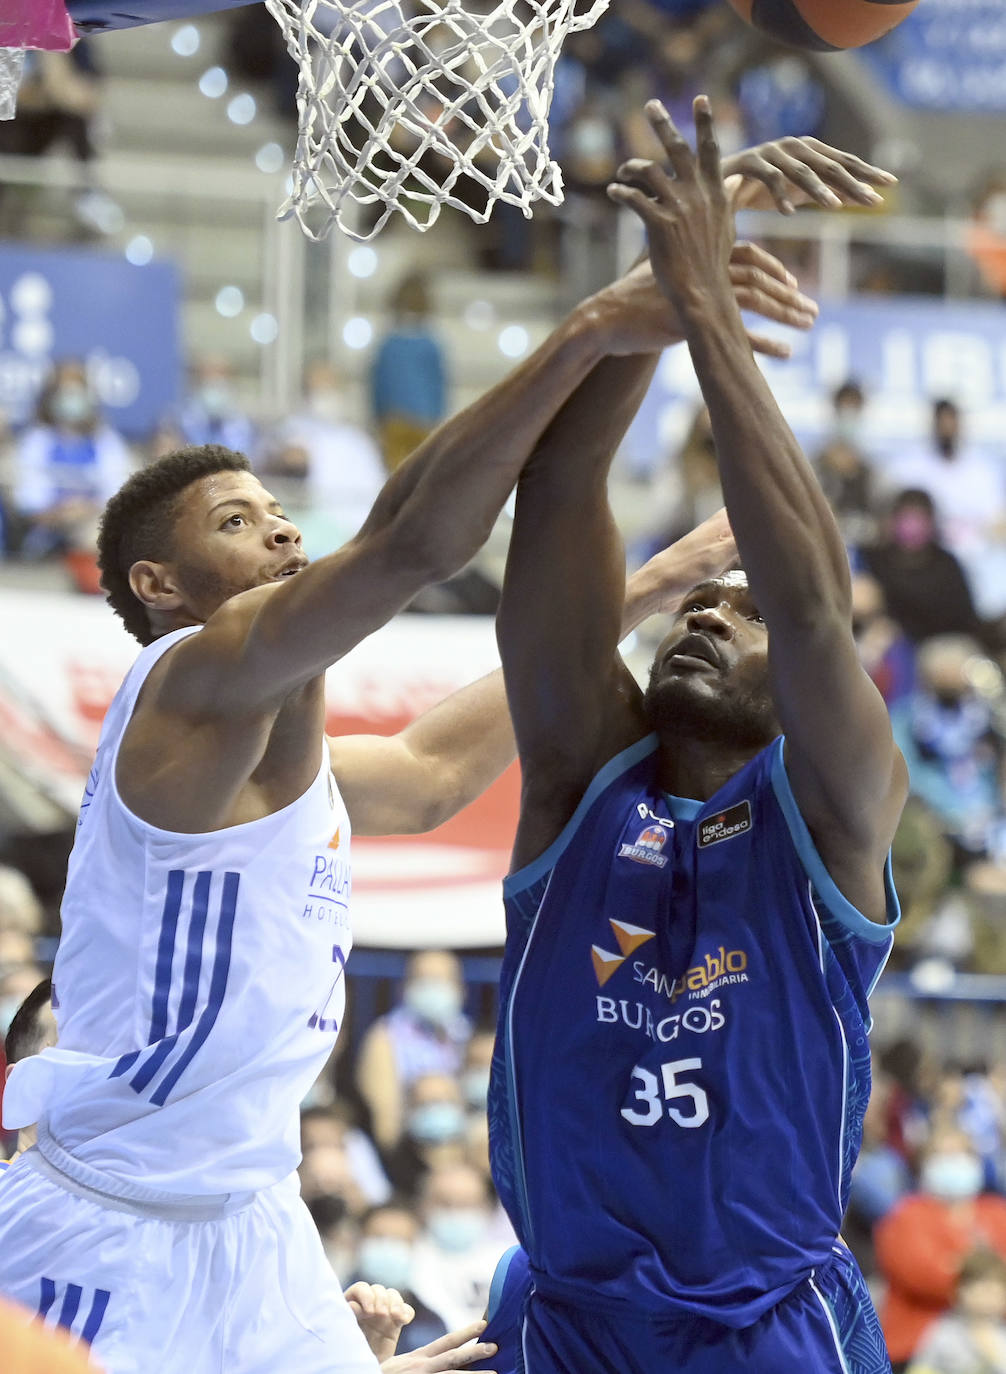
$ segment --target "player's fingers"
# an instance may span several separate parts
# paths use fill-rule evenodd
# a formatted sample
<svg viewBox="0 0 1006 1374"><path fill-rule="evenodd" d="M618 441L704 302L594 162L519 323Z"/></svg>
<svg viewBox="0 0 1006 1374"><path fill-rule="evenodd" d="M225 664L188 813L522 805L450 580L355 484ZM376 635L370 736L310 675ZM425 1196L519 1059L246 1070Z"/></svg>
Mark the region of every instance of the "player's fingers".
<svg viewBox="0 0 1006 1374"><path fill-rule="evenodd" d="M716 195L722 197L724 193L719 148L711 105L707 95L698 95L693 102L693 111L696 133L697 161L700 172L710 189L715 191Z"/></svg>
<svg viewBox="0 0 1006 1374"><path fill-rule="evenodd" d="M815 317L802 310L788 305L754 288L734 287L735 298L740 309L755 313L765 318L788 326L806 331L812 328L815 322Z"/></svg>
<svg viewBox="0 0 1006 1374"><path fill-rule="evenodd" d="M441 1371L465 1369L475 1362L491 1358L498 1352L498 1347L492 1343L477 1343L477 1344L446 1353L431 1362L429 1366L430 1374L437 1374Z"/></svg>
<svg viewBox="0 0 1006 1374"><path fill-rule="evenodd" d="M607 194L610 199L631 209L646 223L654 221L657 209L657 203L635 187L627 186L619 182L615 182L608 185Z"/></svg>
<svg viewBox="0 0 1006 1374"><path fill-rule="evenodd" d="M753 351L781 359L788 359L792 353L792 347L783 340L775 339L747 332L747 336Z"/></svg>
<svg viewBox="0 0 1006 1374"><path fill-rule="evenodd" d="M779 148L774 154L777 164L794 183L800 186L818 203L830 209L851 203L872 207L883 203L883 197L871 185L859 180L842 164L816 152L802 150L799 157L793 157Z"/></svg>
<svg viewBox="0 0 1006 1374"><path fill-rule="evenodd" d="M792 186L798 187L814 202L825 208L840 208L845 202L810 164L812 157L815 163L819 162L816 154L790 155L781 148L774 145L768 149L762 160L775 171L771 181L768 176L762 177L757 171L752 174L765 182L772 194L779 209L784 213L793 213Z"/></svg>
<svg viewBox="0 0 1006 1374"><path fill-rule="evenodd" d="M695 170L695 163L693 155L686 141L677 129L662 102L658 100L651 100L646 103L645 112L648 119L663 147L675 177L680 180L694 180Z"/></svg>
<svg viewBox="0 0 1006 1374"><path fill-rule="evenodd" d="M731 253L731 265L746 265L759 268L768 275L793 288L798 288L798 281L795 275L790 272L780 260L761 246L748 241L741 240L734 243Z"/></svg>
<svg viewBox="0 0 1006 1374"><path fill-rule="evenodd" d="M650 160L638 159L630 159L619 167L616 174L621 183L636 186L655 198L660 199L672 194L671 188L672 183L665 170L657 163Z"/></svg>
<svg viewBox="0 0 1006 1374"><path fill-rule="evenodd" d="M832 161L839 163L861 181L874 184L893 185L898 183L897 175L876 165L868 163L855 155L833 147L815 138L808 136L797 140L802 144Z"/></svg>
<svg viewBox="0 0 1006 1374"><path fill-rule="evenodd" d="M730 264L729 273L736 296L743 292L747 297L755 297L802 318L813 322L819 312L815 302L797 289L779 281L759 268L740 264Z"/></svg>
<svg viewBox="0 0 1006 1374"><path fill-rule="evenodd" d="M465 1327L448 1333L425 1346L423 1350L427 1355L436 1356L448 1351L452 1351L479 1336L485 1329L487 1324L482 1318Z"/></svg>

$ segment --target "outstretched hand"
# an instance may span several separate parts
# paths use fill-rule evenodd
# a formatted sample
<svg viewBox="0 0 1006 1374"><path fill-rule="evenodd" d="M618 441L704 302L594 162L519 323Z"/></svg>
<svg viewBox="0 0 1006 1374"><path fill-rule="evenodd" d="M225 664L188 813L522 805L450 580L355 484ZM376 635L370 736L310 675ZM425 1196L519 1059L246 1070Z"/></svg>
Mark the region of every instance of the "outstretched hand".
<svg viewBox="0 0 1006 1374"><path fill-rule="evenodd" d="M382 1374L441 1374L445 1371L464 1369L477 1361L489 1359L497 1353L498 1347L492 1343L483 1343L476 1340L485 1328L485 1321L479 1320L460 1330L452 1332L414 1351L384 1361L381 1366Z"/></svg>
<svg viewBox="0 0 1006 1374"><path fill-rule="evenodd" d="M792 214L798 205L812 203L827 209L837 209L852 205L875 207L884 201L875 187L894 185L898 180L892 173L868 163L854 155L832 147L812 137L783 137L724 158L721 169L728 198L733 209L777 209L784 214Z"/></svg>
<svg viewBox="0 0 1006 1374"><path fill-rule="evenodd" d="M683 339L684 334L674 307L660 290L648 261L644 260L593 298L594 306L606 313L608 350L612 354L656 352ZM796 280L778 259L761 247L745 242L733 244L728 270L731 285L738 305L767 319L802 329L810 329L817 315L817 305L799 291ZM777 357L788 357L791 349L785 341L748 333L753 349Z"/></svg>
<svg viewBox="0 0 1006 1374"><path fill-rule="evenodd" d="M656 554L634 575L643 581L649 590L648 613L673 615L679 610L682 599L698 584L721 575L736 564L738 555L736 545L725 508L720 509L684 536Z"/></svg>
<svg viewBox="0 0 1006 1374"><path fill-rule="evenodd" d="M723 184L718 144L708 96L698 96L693 104L698 152L694 155L662 104L656 100L646 103L646 114L667 155L669 170L655 162L636 159L619 168L619 179L608 187L609 198L632 209L643 220L648 236L650 265L662 291L674 306L680 322L688 310L715 297L728 301L732 293L728 268L734 243L733 212Z"/></svg>

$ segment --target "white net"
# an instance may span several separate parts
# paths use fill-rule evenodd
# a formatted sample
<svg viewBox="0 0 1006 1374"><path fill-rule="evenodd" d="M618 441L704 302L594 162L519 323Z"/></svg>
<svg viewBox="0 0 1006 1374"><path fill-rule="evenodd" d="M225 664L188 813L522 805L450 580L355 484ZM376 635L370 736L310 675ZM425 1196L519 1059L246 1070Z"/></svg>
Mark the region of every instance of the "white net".
<svg viewBox="0 0 1006 1374"><path fill-rule="evenodd" d="M300 68L298 99L300 118L291 192L280 216L295 215L311 238L323 239L335 223L352 238L367 239L379 232L396 211L415 229L427 230L447 204L484 223L498 200L518 207L529 217L534 201L562 202L561 174L548 149L548 117L557 58L567 33L589 28L606 9L609 0L500 0L477 9L478 0L351 0L344 7L338 0L266 0Z"/></svg>
<svg viewBox="0 0 1006 1374"><path fill-rule="evenodd" d="M15 117L17 93L22 74L24 62L24 49L0 47L0 120L11 120Z"/></svg>

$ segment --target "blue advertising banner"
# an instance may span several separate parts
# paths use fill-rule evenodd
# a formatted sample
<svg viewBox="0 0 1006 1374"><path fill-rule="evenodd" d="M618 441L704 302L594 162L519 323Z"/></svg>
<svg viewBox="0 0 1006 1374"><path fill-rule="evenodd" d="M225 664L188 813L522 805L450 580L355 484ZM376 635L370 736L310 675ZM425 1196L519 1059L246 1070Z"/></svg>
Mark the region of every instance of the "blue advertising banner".
<svg viewBox="0 0 1006 1374"><path fill-rule="evenodd" d="M805 448L811 453L829 431L831 392L847 378L857 379L867 395L864 435L878 460L929 432L931 401L946 396L960 405L969 439L1006 459L1006 313L1001 305L981 302L948 303L924 297L863 297L840 304L823 304L816 327L807 334L767 326L764 321L750 321L759 333L777 332L787 338L794 350L791 360L759 359L782 410ZM701 396L686 348L668 350L627 439L623 457L627 466L643 475L661 468L684 437Z"/></svg>
<svg viewBox="0 0 1006 1374"><path fill-rule="evenodd" d="M71 357L83 359L107 420L129 437L143 437L178 400L181 377L178 276L174 265L163 261L135 267L122 257L105 252L68 248L45 249L0 243L0 408L15 427L31 420L38 391L54 360Z"/></svg>
<svg viewBox="0 0 1006 1374"><path fill-rule="evenodd" d="M994 113L1006 111L1006 9L1001 0L925 0L887 37L862 49L862 58L895 98L915 108L973 113Z"/></svg>

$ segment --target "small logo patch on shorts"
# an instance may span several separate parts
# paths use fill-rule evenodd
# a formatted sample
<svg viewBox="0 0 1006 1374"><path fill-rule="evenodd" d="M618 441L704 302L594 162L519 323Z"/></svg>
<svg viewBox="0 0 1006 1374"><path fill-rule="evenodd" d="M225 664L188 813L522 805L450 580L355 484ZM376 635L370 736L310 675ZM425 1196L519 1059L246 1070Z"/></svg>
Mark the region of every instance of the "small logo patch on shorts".
<svg viewBox="0 0 1006 1374"><path fill-rule="evenodd" d="M751 805L747 799L715 815L707 818L700 823L697 835L698 847L707 847L749 831L752 827Z"/></svg>

